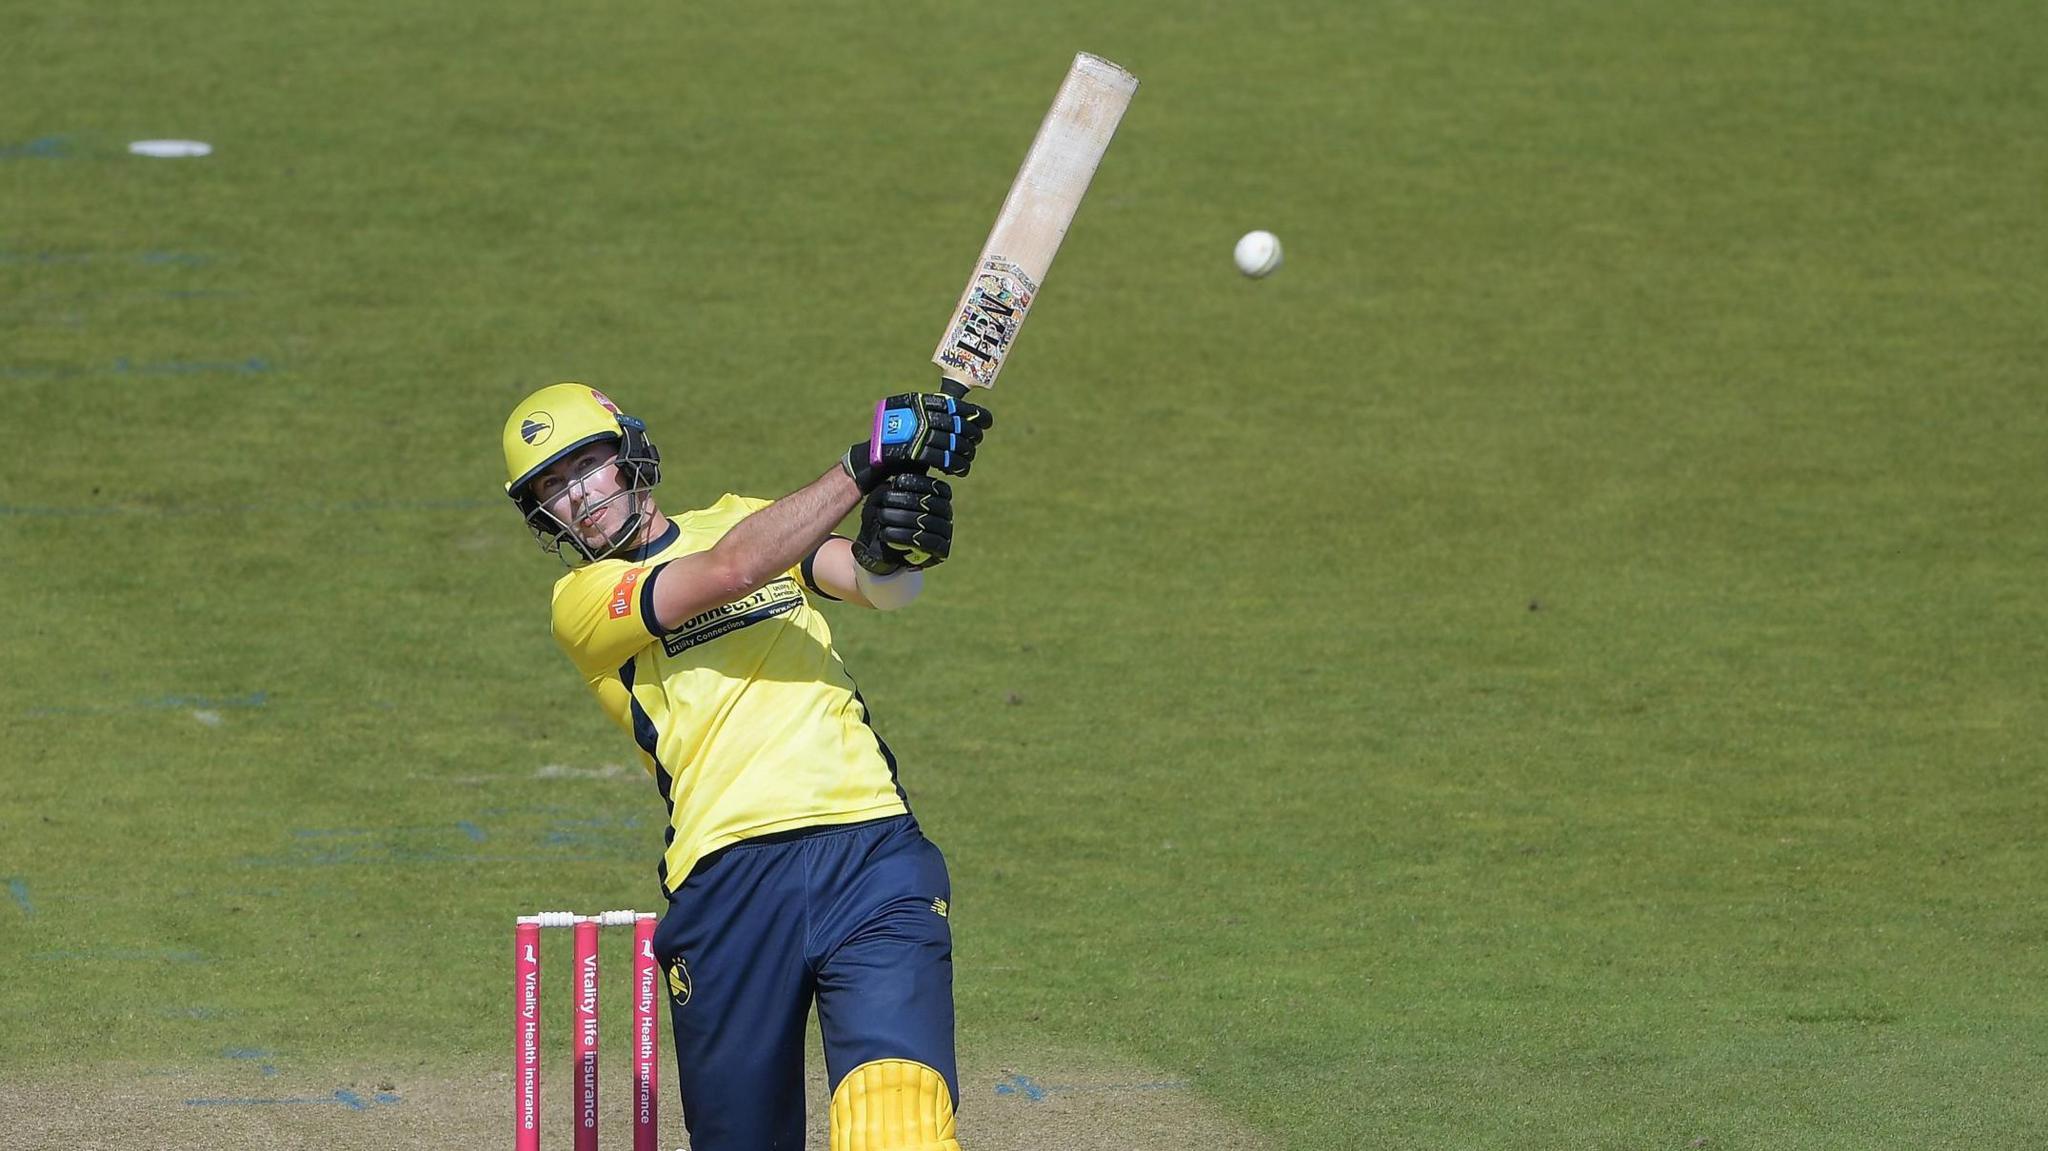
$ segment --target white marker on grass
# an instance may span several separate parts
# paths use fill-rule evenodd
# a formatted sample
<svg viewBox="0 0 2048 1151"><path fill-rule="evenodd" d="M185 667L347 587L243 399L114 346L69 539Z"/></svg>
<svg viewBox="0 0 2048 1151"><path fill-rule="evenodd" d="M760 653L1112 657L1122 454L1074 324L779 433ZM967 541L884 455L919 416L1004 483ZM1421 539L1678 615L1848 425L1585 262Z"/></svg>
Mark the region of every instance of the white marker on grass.
<svg viewBox="0 0 2048 1151"><path fill-rule="evenodd" d="M212 146L204 141L173 139L136 140L128 145L129 153L156 158L178 158L203 157L212 153Z"/></svg>

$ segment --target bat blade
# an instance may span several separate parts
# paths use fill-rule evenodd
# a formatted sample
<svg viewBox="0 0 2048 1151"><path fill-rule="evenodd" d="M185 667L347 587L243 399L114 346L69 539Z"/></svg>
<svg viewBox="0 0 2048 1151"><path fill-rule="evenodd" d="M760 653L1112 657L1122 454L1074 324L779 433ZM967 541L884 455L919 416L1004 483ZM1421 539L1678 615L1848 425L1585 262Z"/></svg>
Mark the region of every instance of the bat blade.
<svg viewBox="0 0 2048 1151"><path fill-rule="evenodd" d="M1140 82L1132 73L1100 57L1078 53L1026 155L933 357L952 392L963 393L966 387L992 387L1093 176Z"/></svg>

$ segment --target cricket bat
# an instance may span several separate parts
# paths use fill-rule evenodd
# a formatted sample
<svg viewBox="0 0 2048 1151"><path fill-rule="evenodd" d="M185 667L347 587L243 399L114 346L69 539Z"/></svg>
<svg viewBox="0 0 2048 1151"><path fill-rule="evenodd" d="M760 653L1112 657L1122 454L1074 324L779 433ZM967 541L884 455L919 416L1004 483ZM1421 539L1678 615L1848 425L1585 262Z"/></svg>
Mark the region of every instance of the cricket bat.
<svg viewBox="0 0 2048 1151"><path fill-rule="evenodd" d="M1076 211L1139 83L1134 75L1108 60L1082 52L1075 58L1022 163L933 357L949 395L965 396L969 387L992 388Z"/></svg>

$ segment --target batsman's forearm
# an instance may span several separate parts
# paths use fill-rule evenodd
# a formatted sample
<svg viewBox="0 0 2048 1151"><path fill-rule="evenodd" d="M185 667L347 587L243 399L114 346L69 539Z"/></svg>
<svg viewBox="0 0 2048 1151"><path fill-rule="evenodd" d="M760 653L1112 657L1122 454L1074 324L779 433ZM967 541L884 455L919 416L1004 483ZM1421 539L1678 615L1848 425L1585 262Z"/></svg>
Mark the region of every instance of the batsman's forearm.
<svg viewBox="0 0 2048 1151"><path fill-rule="evenodd" d="M742 519L711 548L662 565L650 587L651 627L671 627L702 612L750 594L796 564L820 544L861 498L857 485L836 466L813 483Z"/></svg>
<svg viewBox="0 0 2048 1151"><path fill-rule="evenodd" d="M729 602L761 587L814 551L861 500L859 486L837 465L810 484L743 519L708 552L720 591L728 594L720 602Z"/></svg>

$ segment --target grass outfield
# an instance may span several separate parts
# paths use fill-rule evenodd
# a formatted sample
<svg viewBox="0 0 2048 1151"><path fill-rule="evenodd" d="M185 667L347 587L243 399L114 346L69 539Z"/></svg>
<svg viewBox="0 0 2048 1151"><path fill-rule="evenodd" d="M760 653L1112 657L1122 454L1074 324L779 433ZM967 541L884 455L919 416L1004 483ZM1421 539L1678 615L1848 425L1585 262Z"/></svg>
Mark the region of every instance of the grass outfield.
<svg viewBox="0 0 2048 1151"><path fill-rule="evenodd" d="M1066 60L1078 48L1115 58L1145 80L993 401L1001 420L961 497L957 557L902 617L830 617L923 821L952 862L963 1063L1073 1055L1186 1081L1189 1098L1285 1147L2033 1147L2048 1141L2047 609L2048 277L2048 28L2034 3L1585 3L1041 5L1000 13L938 5L421 5L35 1L8 11L0 60L0 390L14 446L1 456L0 1081L251 1075L308 1083L505 1071L508 919L517 909L651 905L661 807L546 635L551 566L503 504L497 427L517 397L557 378L594 382L648 421L671 466L665 504L785 492L824 470L879 394L933 381L926 357ZM1282 236L1288 263L1266 282L1235 275L1230 243L1254 226ZM213 142L205 160L137 159L125 142L160 135ZM963 1086L965 1135L1002 1100L987 1076Z"/></svg>

